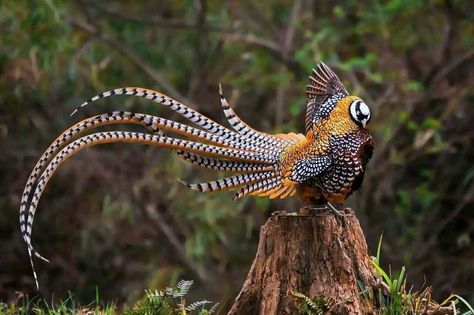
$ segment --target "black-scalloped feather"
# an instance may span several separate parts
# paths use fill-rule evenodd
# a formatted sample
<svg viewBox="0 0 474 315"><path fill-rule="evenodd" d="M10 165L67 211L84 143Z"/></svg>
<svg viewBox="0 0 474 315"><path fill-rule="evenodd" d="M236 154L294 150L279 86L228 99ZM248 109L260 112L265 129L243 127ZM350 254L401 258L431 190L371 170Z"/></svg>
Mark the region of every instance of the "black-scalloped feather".
<svg viewBox="0 0 474 315"><path fill-rule="evenodd" d="M306 86L307 106L306 117L305 121L306 133L310 130L320 107L322 105L333 97L340 95L342 97L348 96L348 93L341 81L333 71L324 63L322 61L316 68L312 70L312 74L309 78L310 80L310 84Z"/></svg>

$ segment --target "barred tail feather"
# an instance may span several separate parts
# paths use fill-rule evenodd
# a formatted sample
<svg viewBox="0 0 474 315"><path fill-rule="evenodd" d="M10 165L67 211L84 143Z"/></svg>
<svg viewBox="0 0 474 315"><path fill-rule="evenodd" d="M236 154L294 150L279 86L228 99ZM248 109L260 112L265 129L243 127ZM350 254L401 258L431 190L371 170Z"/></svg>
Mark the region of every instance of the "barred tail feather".
<svg viewBox="0 0 474 315"><path fill-rule="evenodd" d="M39 284L37 274L34 265L32 253L32 249L30 245L28 245L28 252L30 264L32 269L33 275L35 282L35 284L38 291L39 289ZM50 262L47 260L46 260L46 261Z"/></svg>
<svg viewBox="0 0 474 315"><path fill-rule="evenodd" d="M154 90L136 87L124 87L100 93L85 102L75 109L71 114L72 117L79 109L84 107L91 103L103 98L115 95L131 95L145 98L165 106L178 113L192 122L197 124L207 130L220 136L225 136L232 134L232 131L215 122L209 118L181 103L165 95Z"/></svg>
<svg viewBox="0 0 474 315"><path fill-rule="evenodd" d="M213 181L195 184L190 184L180 181L185 185L190 188L202 192L214 192L226 190L230 189L250 183L261 180L263 180L275 174L271 172L261 172L263 173L242 174L229 177Z"/></svg>
<svg viewBox="0 0 474 315"><path fill-rule="evenodd" d="M37 181L35 190L31 197L29 208L27 213L22 209L23 215L20 215L20 226L23 237L28 247L30 255L33 254L44 260L48 261L36 252L31 243L31 238L34 216L41 196L49 180L62 162L72 155L88 147L103 143L121 142L138 143L157 146L186 151L193 153L203 154L225 158L229 158L246 162L250 162L269 165L273 163L273 159L259 154L241 150L220 147L186 140L167 137L156 135L133 132L114 131L110 132L100 132L84 136L72 142L66 146L51 160L39 179ZM30 183L29 186L30 191L34 183ZM26 203L21 206L27 207Z"/></svg>
<svg viewBox="0 0 474 315"><path fill-rule="evenodd" d="M223 138L212 133L183 124L171 120L165 119L160 117L150 116L153 123L157 125L161 129L166 130L180 134L191 138L210 142L216 145L226 147L237 149L246 150L252 152L260 152L269 155L276 156L279 151L275 150L269 150L256 145L238 142ZM134 114L137 115L144 115L142 114Z"/></svg>
<svg viewBox="0 0 474 315"><path fill-rule="evenodd" d="M277 176L275 177L269 178L264 180L255 182L247 185L243 187L235 194L234 199L235 200L247 195L254 195L259 196L264 193L272 189L273 189L281 184L281 179Z"/></svg>
<svg viewBox="0 0 474 315"><path fill-rule="evenodd" d="M160 128L178 133L192 138L211 142L219 146L225 146L236 149L257 152L262 152L263 155L271 153L266 150L262 150L254 146L244 146L219 137L211 133L169 120L159 117L143 114L119 111L92 117L81 121L65 131L52 143L38 161L28 179L20 203L20 220L24 217L31 191L41 171L46 164L59 149L72 138L85 131L102 126L121 123L130 124L130 123L143 125L146 129L156 134L161 132ZM24 233L24 226L21 226L21 232ZM38 253L34 253L39 257L43 259Z"/></svg>
<svg viewBox="0 0 474 315"><path fill-rule="evenodd" d="M26 207L27 207L31 191L40 174L40 173L49 160L71 139L81 133L88 130L102 126L121 123L126 124L134 123L143 125L148 130L156 134L161 134L161 130L157 126L155 117L153 116L141 114L135 114L127 112L120 111L94 116L83 120L77 123L65 131L53 141L40 158L34 167L28 179L21 197L19 215L21 221L26 214ZM44 260L47 260L36 252L35 255ZM23 225L20 225L21 233L25 232Z"/></svg>
<svg viewBox="0 0 474 315"><path fill-rule="evenodd" d="M131 95L145 98L166 106L180 114L192 122L197 124L205 129L218 135L225 135L233 132L198 112L175 100L165 95L154 90L136 87L125 87L103 92L86 101L74 110L71 114L72 117L79 109L84 107L87 105L100 99L115 95Z"/></svg>
<svg viewBox="0 0 474 315"><path fill-rule="evenodd" d="M266 144L270 146L278 145L282 145L286 144L286 141L283 142L271 135L260 132L254 129L244 122L233 110L223 95L222 87L219 83L219 92L221 104L224 113L229 123L232 127L236 131L247 138L259 141Z"/></svg>
<svg viewBox="0 0 474 315"><path fill-rule="evenodd" d="M270 165L273 163L272 159L257 154L235 149L231 149L174 138L134 132L113 131L111 132L101 132L92 134L79 138L66 146L53 158L44 171L38 181L33 195L32 196L27 218L24 216L20 218L22 228L22 232L27 243L30 243L31 229L34 214L41 195L47 183L60 164L70 156L88 147L103 143L121 142L138 143L163 147L167 147L173 149L188 151L195 153L204 154L244 161Z"/></svg>
<svg viewBox="0 0 474 315"><path fill-rule="evenodd" d="M243 136L221 125L204 115L169 97L163 94L153 90L135 87L125 87L100 93L82 104L74 110L71 116L75 114L79 109L84 107L91 103L103 98L115 95L131 95L145 98L165 106L178 113L187 119L208 131L217 135L223 138L242 143L257 143L264 148L269 149L276 147L274 146L283 147L288 142L284 139L280 139L270 135L266 136L258 131L256 136L248 137Z"/></svg>
<svg viewBox="0 0 474 315"><path fill-rule="evenodd" d="M282 199L289 195L294 195L296 192L295 186L285 184L281 176L277 175L274 177L249 184L241 188L241 190L235 195L234 200L242 197L248 195L258 196L265 197L272 199L279 197Z"/></svg>
<svg viewBox="0 0 474 315"><path fill-rule="evenodd" d="M210 158L188 152L186 151L176 150L177 155L184 160L201 167L207 168L215 170L233 172L254 172L271 171L275 167L262 164L254 164L252 163L235 161L219 159Z"/></svg>

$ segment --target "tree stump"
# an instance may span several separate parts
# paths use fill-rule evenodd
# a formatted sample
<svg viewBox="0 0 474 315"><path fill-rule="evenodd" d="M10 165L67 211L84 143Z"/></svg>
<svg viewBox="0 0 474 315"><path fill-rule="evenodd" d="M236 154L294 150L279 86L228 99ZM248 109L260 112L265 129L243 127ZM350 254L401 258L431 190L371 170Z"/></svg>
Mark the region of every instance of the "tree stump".
<svg viewBox="0 0 474 315"><path fill-rule="evenodd" d="M244 284L228 314L297 314L299 304L303 301L294 295L295 291L310 297L318 296L334 302L327 313L334 314L370 314L374 312L373 307L362 295L358 280L367 287L374 287L378 284L376 273L368 255L367 244L358 220L351 209L346 209L344 217L338 217L330 212L311 212L305 215L280 212L270 217L260 231L260 238L256 256Z"/></svg>

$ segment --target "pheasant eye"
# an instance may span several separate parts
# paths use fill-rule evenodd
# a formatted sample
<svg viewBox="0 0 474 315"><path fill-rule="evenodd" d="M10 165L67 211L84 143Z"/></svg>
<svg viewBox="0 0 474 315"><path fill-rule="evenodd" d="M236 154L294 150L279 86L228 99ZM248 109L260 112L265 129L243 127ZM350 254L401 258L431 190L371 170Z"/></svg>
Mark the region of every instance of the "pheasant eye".
<svg viewBox="0 0 474 315"><path fill-rule="evenodd" d="M370 120L370 111L369 107L361 100L360 99L353 101L350 106L350 115L353 121L360 126L365 127L368 123Z"/></svg>

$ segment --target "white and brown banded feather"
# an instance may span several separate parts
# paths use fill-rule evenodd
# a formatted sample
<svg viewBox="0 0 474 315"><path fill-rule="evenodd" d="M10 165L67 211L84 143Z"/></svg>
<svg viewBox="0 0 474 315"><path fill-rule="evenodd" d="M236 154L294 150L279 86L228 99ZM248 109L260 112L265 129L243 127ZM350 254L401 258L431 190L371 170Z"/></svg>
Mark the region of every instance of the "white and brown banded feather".
<svg viewBox="0 0 474 315"><path fill-rule="evenodd" d="M310 131L314 122L315 118L320 107L324 105L324 102L334 96L340 95L339 99L349 94L342 83L335 73L324 63L321 61L317 68L312 70L312 74L309 78L310 80L310 84L306 86L307 106L305 121L306 132Z"/></svg>

